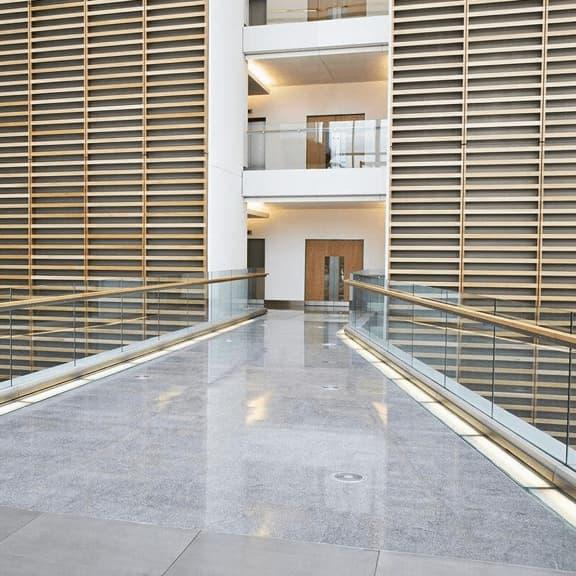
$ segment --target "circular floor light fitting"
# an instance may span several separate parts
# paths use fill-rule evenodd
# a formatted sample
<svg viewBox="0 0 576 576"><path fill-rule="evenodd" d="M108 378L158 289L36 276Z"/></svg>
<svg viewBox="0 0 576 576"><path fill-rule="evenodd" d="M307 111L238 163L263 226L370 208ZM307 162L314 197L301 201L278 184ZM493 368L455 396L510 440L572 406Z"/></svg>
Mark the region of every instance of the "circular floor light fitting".
<svg viewBox="0 0 576 576"><path fill-rule="evenodd" d="M333 478L338 481L346 483L357 483L363 481L364 477L362 475L354 473L333 473Z"/></svg>

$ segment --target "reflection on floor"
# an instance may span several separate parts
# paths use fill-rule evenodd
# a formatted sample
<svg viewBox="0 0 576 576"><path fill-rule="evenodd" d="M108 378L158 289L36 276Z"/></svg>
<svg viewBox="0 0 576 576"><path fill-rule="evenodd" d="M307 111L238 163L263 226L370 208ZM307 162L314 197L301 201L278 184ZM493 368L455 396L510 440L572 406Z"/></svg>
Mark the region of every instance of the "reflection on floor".
<svg viewBox="0 0 576 576"><path fill-rule="evenodd" d="M267 317L230 332L0 418L0 504L37 511L149 523L165 527L256 536L375 549L568 570L576 568L576 532L440 422L336 336L346 316L273 311Z"/></svg>

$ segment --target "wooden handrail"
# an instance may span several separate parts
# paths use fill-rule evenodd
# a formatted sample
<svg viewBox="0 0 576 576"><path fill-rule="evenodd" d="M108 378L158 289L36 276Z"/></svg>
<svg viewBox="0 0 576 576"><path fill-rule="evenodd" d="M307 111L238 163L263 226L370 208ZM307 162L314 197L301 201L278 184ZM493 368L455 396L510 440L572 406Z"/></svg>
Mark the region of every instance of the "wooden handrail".
<svg viewBox="0 0 576 576"><path fill-rule="evenodd" d="M554 329L532 324L515 319L498 316L477 310L466 306L450 304L406 293L392 289L353 280L344 280L350 286L363 289L419 305L423 307L446 312L465 318L495 325L501 327L511 329L535 337L544 338L576 347L576 335L565 333Z"/></svg>
<svg viewBox="0 0 576 576"><path fill-rule="evenodd" d="M69 295L53 296L10 302L0 303L0 314L6 312L19 309L32 308L49 304L75 302L107 297L120 296L131 294L145 293L183 288L191 286L201 286L242 280L247 279L266 277L268 274L264 272L258 272L212 279L194 279L192 280L142 286L129 288L117 288L113 289L79 293Z"/></svg>

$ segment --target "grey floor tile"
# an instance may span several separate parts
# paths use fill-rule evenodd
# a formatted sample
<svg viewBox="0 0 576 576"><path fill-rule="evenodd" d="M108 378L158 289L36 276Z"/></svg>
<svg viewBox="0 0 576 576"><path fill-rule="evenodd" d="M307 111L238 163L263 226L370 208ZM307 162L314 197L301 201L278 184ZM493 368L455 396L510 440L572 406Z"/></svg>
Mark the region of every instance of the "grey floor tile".
<svg viewBox="0 0 576 576"><path fill-rule="evenodd" d="M91 576L161 576L192 540L197 533L190 531L162 528L146 525L46 514L40 516L0 543L0 575L7 576L25 575L60 576L66 575Z"/></svg>
<svg viewBox="0 0 576 576"><path fill-rule="evenodd" d="M373 576L377 559L377 552L317 544L299 543L272 539L220 534L201 533L167 573L166 576L357 576Z"/></svg>
<svg viewBox="0 0 576 576"><path fill-rule="evenodd" d="M576 572L571 572L552 570L479 562L414 555L381 551L379 558L376 576L575 576Z"/></svg>
<svg viewBox="0 0 576 576"><path fill-rule="evenodd" d="M38 513L29 511L5 507L0 507L0 542L18 530L22 528L40 515Z"/></svg>
<svg viewBox="0 0 576 576"><path fill-rule="evenodd" d="M216 337L0 418L0 505L64 514L155 524L171 528L202 529L240 535L263 535L286 540L320 543L549 568L573 569L576 564L576 531L520 487L338 338L341 316L273 311L265 318ZM349 485L334 480L335 472L357 472L365 480Z"/></svg>
<svg viewBox="0 0 576 576"><path fill-rule="evenodd" d="M22 557L9 554L0 554L0 573L4 576L81 576L82 566L66 567L60 565L43 559L35 558L29 558L23 559Z"/></svg>

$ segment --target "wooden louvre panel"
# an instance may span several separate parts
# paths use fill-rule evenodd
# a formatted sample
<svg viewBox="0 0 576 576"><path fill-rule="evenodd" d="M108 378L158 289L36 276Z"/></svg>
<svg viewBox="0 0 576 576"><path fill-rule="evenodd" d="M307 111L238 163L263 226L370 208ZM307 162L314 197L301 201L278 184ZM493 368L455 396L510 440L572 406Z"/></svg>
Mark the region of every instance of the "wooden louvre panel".
<svg viewBox="0 0 576 576"><path fill-rule="evenodd" d="M519 0L500 2L488 0L468 0L465 99L466 104L464 154L465 159L462 213L463 229L462 272L460 290L466 294L464 303L502 314L518 315L531 321L535 320L537 309L540 168L541 156L540 138L541 126L544 6L540 0ZM494 404L534 423L533 390L536 379L536 348L517 334L483 327L486 334L483 338L477 338L478 323L461 322L459 381L494 402ZM506 297L513 302L496 302L472 297L474 293Z"/></svg>
<svg viewBox="0 0 576 576"><path fill-rule="evenodd" d="M87 7L86 65L86 142L87 226L88 272L92 282L103 287L116 278L138 278L145 275L144 243L146 206L145 171L145 49L145 7L142 2L118 1L113 3L88 0Z"/></svg>
<svg viewBox="0 0 576 576"><path fill-rule="evenodd" d="M564 320L565 316L563 310L553 315L554 308L575 310L576 268L576 5L559 0L549 0L547 22L545 85L545 104L543 124L542 220L540 297L544 314L550 314L549 321L556 321L559 327L569 329Z"/></svg>
<svg viewBox="0 0 576 576"><path fill-rule="evenodd" d="M560 0L488 0L446 1L395 0L393 11L394 22L389 264L391 281L414 282L460 292L464 304L568 329L576 295L576 74L576 7ZM436 348L439 336L435 323L420 310L415 329L406 323L406 307L397 302L397 341L440 368L450 367L460 382L561 439L566 433L565 415L570 374L568 356L550 346L536 347L516 335L498 329L495 347L490 327L469 321L453 322L448 356L440 358Z"/></svg>
<svg viewBox="0 0 576 576"><path fill-rule="evenodd" d="M463 252L461 289L466 292L479 292L484 294L513 296L516 301L526 301L528 311L535 312L538 277L539 192L540 182L540 149L544 10L540 0L520 0L497 2L490 0L469 0L467 39L465 178L463 213Z"/></svg>
<svg viewBox="0 0 576 576"><path fill-rule="evenodd" d="M460 230L460 207L462 188L462 163L464 32L465 6L462 0L437 0L423 3L419 0L398 0L394 3L392 96L390 221L389 234L390 278L392 282L420 282L457 288L459 280Z"/></svg>
<svg viewBox="0 0 576 576"><path fill-rule="evenodd" d="M29 238L30 234L29 204L31 198L29 192L31 181L30 176L29 147L31 143L29 128L29 118L30 114L28 98L29 84L28 41L28 3L24 1L0 4L0 280L1 286L0 297L7 298L10 287L15 298L28 293L30 270Z"/></svg>
<svg viewBox="0 0 576 576"><path fill-rule="evenodd" d="M463 98L465 4L463 0L436 0L425 2L414 0L396 0L393 6L392 78L391 175L388 216L389 278L392 286L400 285L403 290L413 291L413 282L457 289L460 275L460 243L464 96ZM435 367L445 364L437 352L437 329L428 327L430 319L425 310L416 310L401 300L391 298L388 321L391 341L402 350Z"/></svg>
<svg viewBox="0 0 576 576"><path fill-rule="evenodd" d="M29 2L28 13L29 104L30 174L29 192L30 244L29 296L82 290L85 282L86 248L85 244L84 109L84 1L70 0L61 2ZM23 330L18 341L18 352L29 359L29 369L40 369L53 363L71 360L70 333L60 327L69 320L69 310L55 306L29 313L28 334ZM21 368L26 370L26 364L22 363ZM31 336L43 332L41 336Z"/></svg>
<svg viewBox="0 0 576 576"><path fill-rule="evenodd" d="M31 82L29 55L29 6L27 1L19 1L0 4L0 299L14 299L27 297L32 275L32 256L31 245L32 227L31 126L32 108L28 96L31 89ZM25 346L19 346L9 353L7 340L10 330L14 333L28 333L28 315L17 314L13 319L13 328L9 329L7 318L0 318L0 379L4 379L8 372L8 363L12 360L16 366L27 365L30 360Z"/></svg>
<svg viewBox="0 0 576 576"><path fill-rule="evenodd" d="M0 298L20 298L126 285L131 283L171 281L205 275L206 136L206 0L33 0L1 3L0 16ZM13 328L21 333L21 373L118 345L120 327L104 326L127 311L140 321L122 328L124 338L141 339L150 328L168 330L182 326L180 293L163 295L162 316L158 317L158 302L136 297L124 302L93 302L73 315L82 320L83 335L71 350L70 309L54 307L13 318ZM189 316L204 317L203 290L186 303ZM6 349L6 338L0 341L0 354Z"/></svg>
<svg viewBox="0 0 576 576"><path fill-rule="evenodd" d="M146 264L147 276L156 280L189 277L203 274L205 270L205 206L206 168L205 164L206 140L206 115L205 64L206 55L205 14L205 1L189 2L186 11L174 10L170 3L162 0L147 0L147 45L146 126L147 164ZM181 308L178 304L178 294L173 294L164 305L168 310L162 320L172 325L181 323ZM198 306L202 303L202 292L198 292ZM204 313L200 306L198 314Z"/></svg>
<svg viewBox="0 0 576 576"><path fill-rule="evenodd" d="M541 229L540 252L539 314L541 321L576 334L576 4L559 0L549 0L545 28L545 56L542 131ZM565 428L562 407L566 405L568 393L565 386L559 384L572 379L570 442L572 446L576 446L576 405L574 392L576 372L573 356L570 367L570 359L552 350L546 355L540 355L538 362L540 400L535 405L535 418L561 436Z"/></svg>

